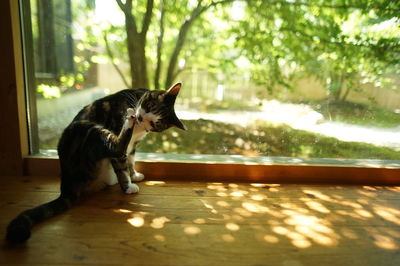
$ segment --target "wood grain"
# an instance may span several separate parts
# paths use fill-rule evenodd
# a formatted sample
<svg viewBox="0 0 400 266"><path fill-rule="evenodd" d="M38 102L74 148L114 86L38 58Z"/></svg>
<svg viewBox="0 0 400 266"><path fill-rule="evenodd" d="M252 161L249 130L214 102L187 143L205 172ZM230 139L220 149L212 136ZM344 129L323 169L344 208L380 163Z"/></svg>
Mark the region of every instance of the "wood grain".
<svg viewBox="0 0 400 266"><path fill-rule="evenodd" d="M144 181L139 184L141 191L136 195L124 195L116 185L84 199L70 210L35 227L32 238L23 246L10 246L4 242L1 251L0 264L11 265L67 265L180 265L400 265L400 187L293 185L167 181ZM3 234L9 220L22 210L55 198L58 194L58 181L56 177L13 177L0 179L0 229Z"/></svg>

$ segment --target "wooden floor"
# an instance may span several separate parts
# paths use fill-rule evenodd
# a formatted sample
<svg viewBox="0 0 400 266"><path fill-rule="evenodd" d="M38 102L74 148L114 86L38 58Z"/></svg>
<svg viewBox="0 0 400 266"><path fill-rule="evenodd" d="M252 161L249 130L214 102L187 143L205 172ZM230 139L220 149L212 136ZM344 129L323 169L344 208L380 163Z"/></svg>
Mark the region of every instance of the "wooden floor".
<svg viewBox="0 0 400 266"><path fill-rule="evenodd" d="M35 227L32 238L23 246L11 246L3 241L0 257L0 265L22 264L29 265L59 265L63 264L90 265L122 264L129 265L303 265L400 265L400 187L360 187L251 184L160 182L145 181L140 184L141 192L136 195L123 195L117 185L83 201L72 209ZM0 229L3 237L8 221L21 211L58 197L58 179L46 177L23 177L15 178L0 177Z"/></svg>

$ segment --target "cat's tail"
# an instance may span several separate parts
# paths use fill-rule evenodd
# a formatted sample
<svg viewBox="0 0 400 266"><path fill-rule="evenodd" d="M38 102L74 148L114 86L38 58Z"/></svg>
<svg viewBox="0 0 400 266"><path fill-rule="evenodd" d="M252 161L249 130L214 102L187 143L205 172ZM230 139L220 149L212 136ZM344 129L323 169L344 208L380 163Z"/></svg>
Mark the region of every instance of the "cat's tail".
<svg viewBox="0 0 400 266"><path fill-rule="evenodd" d="M60 195L57 199L28 210L24 211L11 221L7 228L6 237L7 241L11 243L22 243L28 240L31 234L31 228L36 224L48 218L55 216L68 209L72 206L73 199L64 195Z"/></svg>

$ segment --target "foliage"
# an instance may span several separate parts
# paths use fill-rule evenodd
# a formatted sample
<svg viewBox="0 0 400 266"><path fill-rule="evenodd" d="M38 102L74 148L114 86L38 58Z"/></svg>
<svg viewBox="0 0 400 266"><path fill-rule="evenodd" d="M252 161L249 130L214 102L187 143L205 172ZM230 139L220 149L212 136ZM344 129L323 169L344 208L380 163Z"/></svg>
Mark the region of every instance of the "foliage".
<svg viewBox="0 0 400 266"><path fill-rule="evenodd" d="M64 73L61 82L68 87L79 87L88 80L89 70L95 64L107 60L111 61L128 87L134 87L138 85L156 88L160 87L160 80L164 81L161 87L167 87L186 69L207 69L218 81L225 84L238 73L251 77L254 82L262 85L271 92L282 87L293 88L293 81L300 76L315 76L324 84L328 94L334 98L345 100L352 90L361 91L362 85L368 83L383 87L390 87L391 80L387 74L399 73L400 51L399 39L400 31L398 14L400 7L399 1L385 0L369 0L351 1L335 0L327 2L318 0L300 1L276 1L266 0L252 1L230 0L189 0L161 1L145 0L138 1L126 0L116 0L108 3L107 7L119 10L121 24L103 20L96 15L96 5L104 5L104 1L72 1L74 50L74 73ZM125 72L120 66L123 61L131 66L131 71ZM38 30L34 27L32 32L37 40ZM154 84L138 84L142 82L149 83L145 80L154 80ZM33 13L37 5L33 4ZM147 76L140 80L138 76ZM154 71L159 66L159 72Z"/></svg>
<svg viewBox="0 0 400 266"><path fill-rule="evenodd" d="M85 82L90 84L84 84L91 86L88 76L91 68L97 63L95 59L98 49L98 29L95 25L95 12L93 3L90 1L72 1L72 6L74 19L72 30L73 28L74 44L74 73L61 75L60 82L66 87L80 89Z"/></svg>
<svg viewBox="0 0 400 266"><path fill-rule="evenodd" d="M387 85L390 81L385 74L399 73L400 53L399 37L400 31L398 18L395 12L400 10L400 4L393 1L358 1L354 2L332 1L328 4L324 2L311 0L306 2L264 1L249 1L244 18L231 30L236 37L237 45L242 48L242 52L252 64L253 68L252 78L256 81L264 85L271 91L278 86L291 87L291 82L296 75L314 76L318 78L324 83L329 95L336 99L345 100L351 89L359 89L363 83L372 83L376 86Z"/></svg>
<svg viewBox="0 0 400 266"><path fill-rule="evenodd" d="M61 94L61 92L60 88L56 86L52 86L45 84L39 84L37 87L37 93L43 97L43 98L48 99L56 98L60 98Z"/></svg>

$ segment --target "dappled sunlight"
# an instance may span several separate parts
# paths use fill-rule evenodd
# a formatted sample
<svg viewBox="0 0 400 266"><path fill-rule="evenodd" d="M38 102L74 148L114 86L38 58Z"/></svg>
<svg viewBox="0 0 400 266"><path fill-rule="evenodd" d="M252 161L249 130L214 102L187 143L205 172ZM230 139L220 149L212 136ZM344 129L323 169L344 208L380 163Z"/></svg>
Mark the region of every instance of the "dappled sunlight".
<svg viewBox="0 0 400 266"><path fill-rule="evenodd" d="M132 213L132 211L131 210L123 209L114 209L113 211L117 213Z"/></svg>
<svg viewBox="0 0 400 266"><path fill-rule="evenodd" d="M375 204L374 203L373 211L382 218L384 219L400 226L400 210L398 209L391 208L386 206L382 206Z"/></svg>
<svg viewBox="0 0 400 266"><path fill-rule="evenodd" d="M199 227L193 226L185 226L184 229L184 233L188 235L196 235L200 233L201 233L201 229Z"/></svg>
<svg viewBox="0 0 400 266"><path fill-rule="evenodd" d="M137 227L141 227L143 226L145 222L143 217L139 216L134 216L136 217L130 218L127 220L132 226Z"/></svg>
<svg viewBox="0 0 400 266"><path fill-rule="evenodd" d="M383 187L384 189L396 192L400 192L400 186L396 187Z"/></svg>
<svg viewBox="0 0 400 266"><path fill-rule="evenodd" d="M197 218L193 220L193 223L198 224L205 224L206 222L207 221L203 218Z"/></svg>
<svg viewBox="0 0 400 266"><path fill-rule="evenodd" d="M261 194L256 194L254 195L253 196L252 194L251 199L257 201L261 201L267 198L265 195Z"/></svg>
<svg viewBox="0 0 400 266"><path fill-rule="evenodd" d="M146 184L144 185L153 186L161 186L165 185L165 182L163 181L148 181L144 182Z"/></svg>
<svg viewBox="0 0 400 266"><path fill-rule="evenodd" d="M393 250L399 250L400 247L393 238L386 235L377 234L373 234L374 243L379 247L384 249Z"/></svg>
<svg viewBox="0 0 400 266"><path fill-rule="evenodd" d="M277 243L279 242L279 238L273 235L264 235L263 240L264 240L269 243Z"/></svg>
<svg viewBox="0 0 400 266"><path fill-rule="evenodd" d="M146 203L129 202L131 205L145 207L154 207L154 205Z"/></svg>
<svg viewBox="0 0 400 266"><path fill-rule="evenodd" d="M238 214L244 217L248 217L252 216L252 213L243 208L234 208L233 211Z"/></svg>
<svg viewBox="0 0 400 266"><path fill-rule="evenodd" d="M226 242L230 243L235 242L235 239L232 235L228 234L223 234L221 237L224 242Z"/></svg>
<svg viewBox="0 0 400 266"><path fill-rule="evenodd" d="M317 211L323 213L330 213L331 211L322 204L318 202L312 201L307 201L309 202L305 202L306 206L312 210Z"/></svg>
<svg viewBox="0 0 400 266"><path fill-rule="evenodd" d="M355 212L356 213L360 216L364 218L372 218L373 216L374 215L369 212L363 209L356 209Z"/></svg>
<svg viewBox="0 0 400 266"><path fill-rule="evenodd" d="M246 241L255 241L262 247L270 247L274 245L290 246L300 250L319 248L331 248L363 244L367 247L387 251L399 250L400 232L396 229L400 224L400 211L391 201L381 197L383 195L389 199L392 197L397 199L399 191L398 187L360 186L356 187L336 186L304 186L255 183L250 184L212 182L208 183L193 183L192 187L182 194L171 194L164 204L164 195L144 195L143 201L140 194L127 205L111 209L114 214L123 216L133 230L145 230L155 242L166 245L175 238L191 240L206 239L212 243L218 243L227 248L231 245L240 245ZM158 186L163 186L167 189L174 186L166 182L147 181L144 185L153 191ZM191 193L188 199L188 191ZM174 233L171 237L171 229ZM170 199L174 200L172 205Z"/></svg>
<svg viewBox="0 0 400 266"><path fill-rule="evenodd" d="M232 205L228 203L228 202L220 200L221 201L217 201L217 205L219 205L221 207L229 207Z"/></svg>
<svg viewBox="0 0 400 266"><path fill-rule="evenodd" d="M237 231L241 228L240 227L238 224L230 222L229 222L225 224L225 226L228 230L233 231Z"/></svg>
<svg viewBox="0 0 400 266"><path fill-rule="evenodd" d="M269 224L271 231L280 237L270 235L265 235L264 241L271 243L279 242L279 238L284 237L294 245L299 248L308 248L315 244L323 246L337 246L341 237L332 228L332 223L319 216L329 214L334 211L321 202L321 200L333 203L339 202L337 195L333 195L329 196L317 190L305 189L301 192L307 197L300 196L300 202L284 202L277 204L273 203L277 198L271 193L276 193L280 191L280 185L272 184L264 184L254 183L249 186L229 184L214 183L208 185L208 188L215 191L217 196L221 196L218 192L224 191L223 197L228 198L234 201L240 200L240 206L231 209L236 216L223 214L223 219L228 220L225 226L231 232L240 231L240 224L235 223L234 221L241 223L249 219L259 219L265 216L274 217L278 220L268 220L261 224ZM220 199L214 207L209 204L205 205L207 209L212 209L214 213L218 213L218 208L227 207L227 200L221 201ZM362 208L360 204L349 201L343 201L342 206L356 208ZM367 210L357 209L357 218L362 217L370 217L370 213Z"/></svg>
<svg viewBox="0 0 400 266"><path fill-rule="evenodd" d="M332 198L331 200L330 196L324 194L318 191L306 189L302 191L306 194L305 195L311 198L316 198L327 201L332 201Z"/></svg>
<svg viewBox="0 0 400 266"><path fill-rule="evenodd" d="M287 225L291 226L292 230L290 231L288 230L287 236L293 240L291 241L296 243L302 247L307 247L312 245L312 241L320 245L327 246L333 246L337 244L338 236L331 228L332 224L324 219L322 219L316 216L302 214L306 211L300 209L300 211L291 210L286 212L287 217L284 221ZM301 237L298 237L300 233Z"/></svg>
<svg viewBox="0 0 400 266"><path fill-rule="evenodd" d="M340 231L340 232L343 236L347 238L352 239L354 240L359 238L357 234L354 230L347 228L342 228Z"/></svg>
<svg viewBox="0 0 400 266"><path fill-rule="evenodd" d="M267 213L269 210L269 208L264 206L259 203L255 202L243 202L242 205L243 208L248 211L254 213Z"/></svg>
<svg viewBox="0 0 400 266"><path fill-rule="evenodd" d="M155 229L159 229L163 228L165 223L171 221L170 219L164 216L160 217L158 217L153 219L150 225L151 227Z"/></svg>
<svg viewBox="0 0 400 266"><path fill-rule="evenodd" d="M160 234L156 234L155 236L154 234L154 238L159 241L161 242L165 242L166 241L166 237Z"/></svg>
<svg viewBox="0 0 400 266"><path fill-rule="evenodd" d="M282 185L278 184L273 184L257 183L252 183L250 184L252 187L261 188L276 188Z"/></svg>
<svg viewBox="0 0 400 266"><path fill-rule="evenodd" d="M211 211L211 213L216 214L219 212L214 208L214 206L208 203L204 200L201 200L202 204L203 202L204 207L205 207Z"/></svg>
<svg viewBox="0 0 400 266"><path fill-rule="evenodd" d="M230 196L237 198L235 197L242 197L246 195L247 193L248 195L248 191L244 191L239 190L232 192L231 191Z"/></svg>

